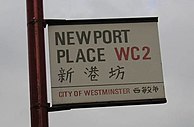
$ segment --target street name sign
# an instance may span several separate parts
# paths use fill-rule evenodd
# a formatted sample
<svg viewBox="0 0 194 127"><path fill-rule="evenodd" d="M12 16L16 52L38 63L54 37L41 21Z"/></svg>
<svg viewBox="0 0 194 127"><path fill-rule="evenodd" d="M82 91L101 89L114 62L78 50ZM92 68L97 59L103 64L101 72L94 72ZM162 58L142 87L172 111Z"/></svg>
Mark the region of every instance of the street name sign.
<svg viewBox="0 0 194 127"><path fill-rule="evenodd" d="M58 108L65 109L90 107L109 106L131 105L136 104L147 104L164 103L166 102L163 77L159 42L158 25L157 26L158 18L156 17L149 17L145 18L133 18L111 19L97 19L75 20L46 20L48 27L49 46L51 82L52 102L53 110Z"/></svg>

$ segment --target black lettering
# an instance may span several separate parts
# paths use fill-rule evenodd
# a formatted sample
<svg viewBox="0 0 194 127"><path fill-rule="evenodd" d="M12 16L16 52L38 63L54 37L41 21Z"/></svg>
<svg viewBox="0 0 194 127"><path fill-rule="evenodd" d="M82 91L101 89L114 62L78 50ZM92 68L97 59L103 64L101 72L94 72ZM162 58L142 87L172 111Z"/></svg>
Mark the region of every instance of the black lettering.
<svg viewBox="0 0 194 127"><path fill-rule="evenodd" d="M70 31L72 32L67 32L67 44L70 45L74 45L76 43L70 41L73 39L75 38L71 35L75 33L74 32Z"/></svg>
<svg viewBox="0 0 194 127"><path fill-rule="evenodd" d="M91 54L92 53L90 52L95 53L95 50L91 48L90 47L87 51L87 58L88 62L94 62L96 60L95 57L91 57L90 53Z"/></svg>
<svg viewBox="0 0 194 127"><path fill-rule="evenodd" d="M122 43L121 32L120 30L113 30L113 36L114 42L115 44L118 40L119 43Z"/></svg>
<svg viewBox="0 0 194 127"><path fill-rule="evenodd" d="M73 63L75 61L71 60L70 61L70 56L68 48L66 51L66 59L67 63Z"/></svg>
<svg viewBox="0 0 194 127"><path fill-rule="evenodd" d="M79 35L79 33L80 32L76 31L77 38L79 42L79 44L83 44L83 40L84 42L85 40L86 44L89 44L90 39L91 31L89 31L88 30L87 35L85 31L81 31Z"/></svg>
<svg viewBox="0 0 194 127"><path fill-rule="evenodd" d="M97 44L98 39L102 37L102 35L100 31L94 31L94 43Z"/></svg>
<svg viewBox="0 0 194 127"><path fill-rule="evenodd" d="M130 30L122 30L120 31L125 33L124 34L125 43L128 43L128 35L127 37L129 31L130 33Z"/></svg>
<svg viewBox="0 0 194 127"><path fill-rule="evenodd" d="M76 58L76 62L79 62L81 60L84 62L86 62L86 60L83 53L82 49L78 49L77 57Z"/></svg>
<svg viewBox="0 0 194 127"><path fill-rule="evenodd" d="M59 41L61 45L65 45L65 34L66 33L62 32L62 37L59 32L55 32L55 41L57 46L59 43Z"/></svg>
<svg viewBox="0 0 194 127"><path fill-rule="evenodd" d="M61 58L65 56L65 51L63 50L57 50L57 62L60 63L61 62Z"/></svg>
<svg viewBox="0 0 194 127"><path fill-rule="evenodd" d="M103 31L103 42L107 44L111 43L112 41L111 32L107 30Z"/></svg>
<svg viewBox="0 0 194 127"><path fill-rule="evenodd" d="M105 56L103 52L101 51L104 51L104 48L99 48L97 49L98 57L98 61L101 62L106 60L102 57Z"/></svg>

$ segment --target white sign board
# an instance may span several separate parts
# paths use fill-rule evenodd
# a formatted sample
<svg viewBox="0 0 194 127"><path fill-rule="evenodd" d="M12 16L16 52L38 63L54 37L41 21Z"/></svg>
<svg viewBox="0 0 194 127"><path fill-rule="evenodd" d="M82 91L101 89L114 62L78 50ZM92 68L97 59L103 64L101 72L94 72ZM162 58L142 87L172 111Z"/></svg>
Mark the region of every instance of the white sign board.
<svg viewBox="0 0 194 127"><path fill-rule="evenodd" d="M154 100L159 100L155 103L164 103L166 102L164 90L164 85L162 73L162 69L159 42L157 22L157 18L136 18L132 19L110 19L88 20L73 20L65 21L59 20L53 20L49 21L48 26L49 43L50 65L52 97L52 105L73 105L80 104L92 106L94 104L101 104L106 106L107 103L113 103L113 105L122 102L128 104L132 102L148 103L150 99L154 104Z"/></svg>

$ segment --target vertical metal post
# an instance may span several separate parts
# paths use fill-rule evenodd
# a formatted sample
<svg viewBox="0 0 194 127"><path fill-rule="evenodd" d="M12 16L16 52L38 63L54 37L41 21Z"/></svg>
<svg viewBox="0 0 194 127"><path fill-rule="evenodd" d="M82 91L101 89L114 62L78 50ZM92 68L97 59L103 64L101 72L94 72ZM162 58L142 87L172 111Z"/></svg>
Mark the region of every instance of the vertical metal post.
<svg viewBox="0 0 194 127"><path fill-rule="evenodd" d="M28 37L28 48L29 68L29 73L30 93L30 99L31 119L31 127L48 127L48 114L47 99L46 78L45 56L44 33L44 29L43 8L43 1L41 0L26 0L27 4L27 17Z"/></svg>

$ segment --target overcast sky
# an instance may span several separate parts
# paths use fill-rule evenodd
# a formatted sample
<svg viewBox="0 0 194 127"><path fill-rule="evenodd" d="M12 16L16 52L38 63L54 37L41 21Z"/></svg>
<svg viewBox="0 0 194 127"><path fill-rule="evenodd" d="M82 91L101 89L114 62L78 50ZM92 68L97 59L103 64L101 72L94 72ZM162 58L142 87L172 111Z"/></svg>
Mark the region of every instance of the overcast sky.
<svg viewBox="0 0 194 127"><path fill-rule="evenodd" d="M78 109L53 113L49 113L49 121L50 127L63 127L68 126L77 127L75 126L84 127L168 127L194 127L194 121L193 123L194 113L194 45L194 15L193 0L44 0L44 12L45 18L75 19L86 18L97 18L140 17L155 16L159 17L159 23L158 21L160 43L163 67L163 71L167 101L169 101L166 104L154 105L130 106L102 108ZM29 95L27 45L26 11L26 4L25 0L1 0L0 9L0 59L0 115L0 126L5 127L26 127L30 126ZM49 102L50 100L50 92L49 94Z"/></svg>

